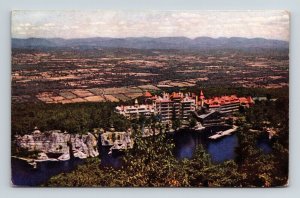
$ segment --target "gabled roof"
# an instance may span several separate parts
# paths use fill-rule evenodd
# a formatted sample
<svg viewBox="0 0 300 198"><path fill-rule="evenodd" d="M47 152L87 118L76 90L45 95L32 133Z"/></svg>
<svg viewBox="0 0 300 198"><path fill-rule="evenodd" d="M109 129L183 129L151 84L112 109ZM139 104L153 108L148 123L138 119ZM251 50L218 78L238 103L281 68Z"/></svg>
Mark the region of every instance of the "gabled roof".
<svg viewBox="0 0 300 198"><path fill-rule="evenodd" d="M250 95L247 99L248 99L249 103L254 104L254 101Z"/></svg>
<svg viewBox="0 0 300 198"><path fill-rule="evenodd" d="M146 91L143 95L145 96L143 97L152 97L152 94L150 92Z"/></svg>
<svg viewBox="0 0 300 198"><path fill-rule="evenodd" d="M254 103L251 97L245 98L247 97L240 97L240 98L235 95L230 95L232 96L226 96L214 97L210 99L206 99L205 102L205 103L209 105L209 107L215 107L224 105L228 104L239 103Z"/></svg>
<svg viewBox="0 0 300 198"><path fill-rule="evenodd" d="M239 98L240 102L240 103L249 104L254 104L254 102L251 96L247 97L248 98L244 97Z"/></svg>

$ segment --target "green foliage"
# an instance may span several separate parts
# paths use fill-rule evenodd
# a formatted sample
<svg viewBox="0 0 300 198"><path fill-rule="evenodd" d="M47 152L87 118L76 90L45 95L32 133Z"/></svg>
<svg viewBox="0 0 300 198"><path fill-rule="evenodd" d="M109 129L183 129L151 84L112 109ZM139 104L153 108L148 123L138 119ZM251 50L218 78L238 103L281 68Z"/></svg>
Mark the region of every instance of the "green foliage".
<svg viewBox="0 0 300 198"><path fill-rule="evenodd" d="M280 98L275 102L268 101L259 103L245 112L247 123L241 124L238 132L237 132L240 146L236 149L238 155L237 160L239 167L239 172L247 173L241 182L241 185L246 186L263 186L265 187L286 185L288 180L288 158L289 154L288 149L288 98ZM265 126L266 127L276 128L277 132L274 137L272 147L273 151L271 153L265 154L261 150L257 149L257 140L263 135L267 135L264 131ZM250 128L255 129L257 130L250 130Z"/></svg>
<svg viewBox="0 0 300 198"><path fill-rule="evenodd" d="M181 120L179 119L176 119L172 120L172 128L176 130L177 129L181 126Z"/></svg>
<svg viewBox="0 0 300 198"><path fill-rule="evenodd" d="M114 112L113 110L115 106L113 103L86 103L64 104L53 104L33 103L28 104L12 104L12 135L17 134L27 134L31 132L36 125L41 131L50 130L57 130L57 129L71 133L84 133L91 130L95 128L103 128L107 129L110 128L111 124L117 129L115 130L123 131L127 129L130 125L129 121L122 116Z"/></svg>
<svg viewBox="0 0 300 198"><path fill-rule="evenodd" d="M41 152L39 151L29 151L26 149L25 149L18 147L13 146L11 152L12 150L12 156L16 155L16 156L20 157L29 158L35 159L37 158L39 153Z"/></svg>
<svg viewBox="0 0 300 198"><path fill-rule="evenodd" d="M174 143L163 134L152 138L137 138L133 149L126 151L123 159L124 163L123 167L119 169L99 166L100 162L98 159L89 159L85 164L80 166L72 172L67 174L64 173L51 178L44 186L108 186L112 187L117 186L132 187L187 187L192 186L196 187L211 186L238 186L244 175L237 172L238 168L237 164L233 161L228 161L223 164L217 165L212 164L209 156L201 145L197 149L194 158L190 160L178 160L173 156Z"/></svg>
<svg viewBox="0 0 300 198"><path fill-rule="evenodd" d="M197 123L196 119L195 119L193 116L190 120L189 126L191 127L195 127Z"/></svg>

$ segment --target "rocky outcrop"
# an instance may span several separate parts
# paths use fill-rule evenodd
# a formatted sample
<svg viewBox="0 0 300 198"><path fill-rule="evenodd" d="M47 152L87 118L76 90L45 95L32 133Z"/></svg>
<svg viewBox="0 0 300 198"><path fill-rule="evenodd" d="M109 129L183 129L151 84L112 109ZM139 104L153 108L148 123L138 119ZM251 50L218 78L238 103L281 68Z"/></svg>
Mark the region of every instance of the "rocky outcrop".
<svg viewBox="0 0 300 198"><path fill-rule="evenodd" d="M97 150L97 140L93 134L89 133L86 134L88 135L78 135L78 134L71 137L71 141L73 148L74 156L78 153L80 152L88 156L89 157L95 157L99 155L98 151Z"/></svg>
<svg viewBox="0 0 300 198"><path fill-rule="evenodd" d="M70 154L69 153L65 153L60 156L58 158L59 161L65 161L70 159Z"/></svg>
<svg viewBox="0 0 300 198"><path fill-rule="evenodd" d="M37 158L39 160L44 160L42 161L47 160L49 159L47 155L45 155L47 154L42 152L40 153L39 154Z"/></svg>
<svg viewBox="0 0 300 198"><path fill-rule="evenodd" d="M32 134L21 136L15 136L15 142L18 148L23 150L40 152L37 158L38 160L42 160L53 159L53 156L59 160L69 160L71 156L70 154L72 153L74 157L83 158L91 157L95 157L99 155L97 148L97 139L93 134L89 133L83 135L75 134L70 134L65 132L63 133L59 130L47 131L42 133L36 129Z"/></svg>

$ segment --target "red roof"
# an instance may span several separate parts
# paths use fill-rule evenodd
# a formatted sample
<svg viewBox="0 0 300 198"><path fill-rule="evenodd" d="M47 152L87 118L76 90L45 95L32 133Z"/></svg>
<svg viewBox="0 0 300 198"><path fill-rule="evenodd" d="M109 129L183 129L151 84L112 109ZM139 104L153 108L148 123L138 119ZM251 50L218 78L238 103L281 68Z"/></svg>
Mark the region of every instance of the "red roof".
<svg viewBox="0 0 300 198"><path fill-rule="evenodd" d="M206 99L205 102L210 107L215 107L219 105L220 106L228 104L238 103L249 104L253 104L254 102L251 97L241 97L239 98L235 95L230 95L232 96L227 96L215 97L210 99Z"/></svg>
<svg viewBox="0 0 300 198"><path fill-rule="evenodd" d="M173 92L171 96L173 98L181 98L180 94L175 92Z"/></svg>
<svg viewBox="0 0 300 198"><path fill-rule="evenodd" d="M250 96L247 98L250 104L254 104L254 102L251 96Z"/></svg>
<svg viewBox="0 0 300 198"><path fill-rule="evenodd" d="M152 97L152 94L150 92L146 91L144 94L144 97Z"/></svg>
<svg viewBox="0 0 300 198"><path fill-rule="evenodd" d="M241 97L239 99L241 104L242 103L248 103L248 102L247 98L243 97Z"/></svg>

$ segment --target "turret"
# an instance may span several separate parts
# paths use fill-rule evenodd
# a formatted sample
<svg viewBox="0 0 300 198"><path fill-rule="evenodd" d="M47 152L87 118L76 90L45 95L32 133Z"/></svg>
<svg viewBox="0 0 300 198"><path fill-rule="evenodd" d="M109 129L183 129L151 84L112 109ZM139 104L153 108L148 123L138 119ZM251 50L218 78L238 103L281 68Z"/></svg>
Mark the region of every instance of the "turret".
<svg viewBox="0 0 300 198"><path fill-rule="evenodd" d="M138 105L138 100L136 98L135 101L134 106L137 107L138 107L139 103Z"/></svg>
<svg viewBox="0 0 300 198"><path fill-rule="evenodd" d="M200 98L201 107L205 106L204 105L204 101L205 97L202 90L200 92L199 100Z"/></svg>
<svg viewBox="0 0 300 198"><path fill-rule="evenodd" d="M205 97L202 90L200 92L200 97L198 98L202 99L205 99Z"/></svg>

